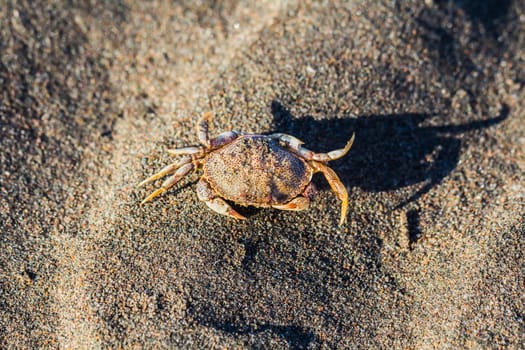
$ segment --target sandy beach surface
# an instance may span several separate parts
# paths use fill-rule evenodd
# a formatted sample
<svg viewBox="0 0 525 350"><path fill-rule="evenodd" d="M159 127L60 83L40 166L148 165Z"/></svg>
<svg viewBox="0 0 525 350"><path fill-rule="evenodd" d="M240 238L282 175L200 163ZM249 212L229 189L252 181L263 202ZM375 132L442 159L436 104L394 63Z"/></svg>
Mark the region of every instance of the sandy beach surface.
<svg viewBox="0 0 525 350"><path fill-rule="evenodd" d="M0 347L7 349L42 348L78 349L121 348L248 349L336 349L343 348L447 349L525 348L525 2L521 0L289 1L3 1L0 7ZM136 189L139 182L174 160L165 150L198 143L194 124L205 111L213 111L212 135L232 129L253 133L287 132L303 140L308 148L320 152L341 148L355 131L355 145L346 157L331 163L351 195L346 225L338 227L340 203L322 176L313 177L318 190L309 210L295 213L270 209L238 208L249 220L237 221L212 213L196 196L197 172L151 203L139 204L160 182Z"/></svg>

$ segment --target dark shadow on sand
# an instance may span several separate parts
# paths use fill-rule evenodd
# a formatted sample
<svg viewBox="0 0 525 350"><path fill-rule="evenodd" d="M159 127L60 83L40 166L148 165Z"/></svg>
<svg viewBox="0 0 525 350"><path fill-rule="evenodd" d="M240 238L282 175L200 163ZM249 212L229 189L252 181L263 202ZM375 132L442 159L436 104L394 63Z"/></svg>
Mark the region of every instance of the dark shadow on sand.
<svg viewBox="0 0 525 350"><path fill-rule="evenodd" d="M505 20L508 15L512 4L512 0L482 0L484 1L476 0L437 0L436 3L439 9L451 11L452 7L456 6L462 9L471 20L475 22L479 22L492 37L497 38L500 34L498 26L501 22Z"/></svg>
<svg viewBox="0 0 525 350"><path fill-rule="evenodd" d="M310 330L298 326L288 325L279 325L264 323L251 323L242 318L242 312L238 312L235 316L231 315L217 315L213 305L205 305L201 304L197 305L190 304L188 308L188 312L199 324L204 325L229 334L238 336L243 335L252 335L269 332L282 338L287 342L292 349L306 349L312 342L315 338L315 334ZM233 320L227 318L233 316Z"/></svg>
<svg viewBox="0 0 525 350"><path fill-rule="evenodd" d="M291 134L304 141L307 148L317 152L324 152L343 147L354 131L356 135L354 145L347 156L331 164L347 187L358 187L369 192L393 191L405 187L418 184L423 184L416 192L397 205L398 208L416 200L442 181L458 164L461 148L461 141L456 135L493 126L506 119L510 109L504 105L499 116L481 121L475 121L460 125L422 126L425 120L436 115L411 113L362 116L356 118L317 120L310 116L294 117L279 101L272 101L271 108L274 119L274 131Z"/></svg>
<svg viewBox="0 0 525 350"><path fill-rule="evenodd" d="M250 336L247 340L252 348L267 348L267 341L280 339L286 342L290 349L308 349L320 342L319 331L300 319L292 321L286 316L295 306L303 309L299 312L307 317L318 317L326 328L336 328L348 336L358 336L359 331L351 326L373 311L368 306L362 305L340 310L335 315L333 311L338 303L349 304L363 295L373 299L377 297L375 291L381 288L405 293L392 276L382 271L380 253L383 242L371 233L352 240L352 262L347 265L338 256L345 236L334 237L315 234L315 229L306 227L300 234L285 226L272 225L263 236L258 230L236 238L245 248L246 253L241 264L233 267L227 256L231 256L231 241L224 243L206 258L212 278L205 277L193 286L187 309L188 318L194 322L232 336ZM289 293L287 305L282 305L283 296ZM338 298L334 299L334 290L344 293ZM328 348L335 348L335 343L325 343ZM285 240L275 240L279 236L287 236ZM354 312L362 306L362 312ZM320 310L316 305L325 305Z"/></svg>

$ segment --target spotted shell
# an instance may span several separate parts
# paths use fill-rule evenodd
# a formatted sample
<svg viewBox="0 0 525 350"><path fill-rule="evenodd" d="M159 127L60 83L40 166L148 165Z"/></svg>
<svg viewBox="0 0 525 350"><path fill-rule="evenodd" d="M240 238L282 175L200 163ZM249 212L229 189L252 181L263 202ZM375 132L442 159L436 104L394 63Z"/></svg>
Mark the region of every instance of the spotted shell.
<svg viewBox="0 0 525 350"><path fill-rule="evenodd" d="M264 135L243 135L231 143L208 154L203 163L203 178L207 180L218 196L242 205L265 207L286 203L301 194L311 181L314 171L303 159L282 147L279 141Z"/></svg>

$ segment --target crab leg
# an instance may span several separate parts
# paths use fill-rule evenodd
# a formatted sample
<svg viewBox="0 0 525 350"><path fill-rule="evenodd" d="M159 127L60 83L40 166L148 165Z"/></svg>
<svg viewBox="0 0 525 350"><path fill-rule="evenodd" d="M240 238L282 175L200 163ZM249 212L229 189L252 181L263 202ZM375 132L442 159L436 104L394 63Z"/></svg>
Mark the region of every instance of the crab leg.
<svg viewBox="0 0 525 350"><path fill-rule="evenodd" d="M243 216L237 212L227 203L222 199L220 197L216 197L207 201L205 201L205 203L209 208L218 213L227 216L240 220L246 219L247 218Z"/></svg>
<svg viewBox="0 0 525 350"><path fill-rule="evenodd" d="M197 132L199 141L207 148L217 148L224 145L229 143L236 139L240 134L234 131L223 132L216 137L210 140L208 131L210 122L212 117L212 112L206 112L199 121L197 125ZM190 149L194 149L191 147L187 147ZM175 154L181 154L180 152Z"/></svg>
<svg viewBox="0 0 525 350"><path fill-rule="evenodd" d="M205 151L203 147L195 146L190 146L192 147L188 147L173 149L167 150L168 154L177 156L178 155L188 155L203 154Z"/></svg>
<svg viewBox="0 0 525 350"><path fill-rule="evenodd" d="M298 151L301 146L301 145L305 143L301 140L293 136L287 134L281 133L277 133L270 135L273 138L275 138L279 140L284 143L287 147L293 150Z"/></svg>
<svg viewBox="0 0 525 350"><path fill-rule="evenodd" d="M194 167L192 163L189 163L182 166L171 176L165 180L161 187L156 190L144 199L141 203L141 205L151 200L169 189L174 186L177 182L191 171Z"/></svg>
<svg viewBox="0 0 525 350"><path fill-rule="evenodd" d="M212 117L212 113L210 112L205 112L199 121L197 125L197 133L199 141L206 147L210 147L208 131L209 123L210 122Z"/></svg>
<svg viewBox="0 0 525 350"><path fill-rule="evenodd" d="M229 132L224 132L220 134L216 137L212 139L209 140L209 146L214 149L220 147L229 143L239 137L239 133L238 133L234 131L227 131Z"/></svg>
<svg viewBox="0 0 525 350"><path fill-rule="evenodd" d="M311 201L307 198L302 196L299 196L289 202L285 204L279 205L272 205L272 207L281 210L299 211L307 209Z"/></svg>
<svg viewBox="0 0 525 350"><path fill-rule="evenodd" d="M342 201L341 210L341 214L340 219L339 226L342 226L346 218L348 209L348 193L345 187L335 172L330 168L324 164L316 161L309 162L314 168L315 172L322 172L329 184L332 189L336 194L338 198Z"/></svg>
<svg viewBox="0 0 525 350"><path fill-rule="evenodd" d="M301 146L304 143L300 140L290 135L284 134L275 134L275 136L281 141L286 144L286 146L304 158L308 160L312 160L322 162L326 162L338 159L342 157L348 153L354 142L355 134L353 134L351 138L347 143L344 148L328 152L329 153L316 153Z"/></svg>
<svg viewBox="0 0 525 350"><path fill-rule="evenodd" d="M197 187L196 189L199 200L204 201L207 206L212 210L220 214L234 218L240 220L247 219L232 208L229 204L219 197L215 197L213 191L207 182L203 178L197 183Z"/></svg>
<svg viewBox="0 0 525 350"><path fill-rule="evenodd" d="M136 186L139 187L154 181L176 171L179 168L191 162L192 161L191 157L183 157L182 159L175 163L173 163L167 166L157 173L151 176L143 181Z"/></svg>

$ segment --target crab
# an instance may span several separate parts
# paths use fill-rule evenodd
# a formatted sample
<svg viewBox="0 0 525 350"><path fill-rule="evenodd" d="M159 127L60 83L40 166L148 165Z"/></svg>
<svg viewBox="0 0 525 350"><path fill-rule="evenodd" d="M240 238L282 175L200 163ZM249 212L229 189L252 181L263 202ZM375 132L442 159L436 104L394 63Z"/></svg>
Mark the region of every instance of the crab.
<svg viewBox="0 0 525 350"><path fill-rule="evenodd" d="M293 136L281 133L276 133L268 135L252 134L234 131L223 132L214 138L209 138L208 127L212 117L211 112L206 112L197 124L197 134L201 145L168 150L169 154L183 157L178 161L171 164L140 183L139 187L171 174L160 187L143 200L142 205L165 192L193 170L203 170L196 187L198 199L202 201L213 211L239 220L247 219L238 213L227 201L243 206L270 207L282 210L300 211L308 208L313 190L312 178L314 173L322 173L337 196L341 200L340 227L345 221L348 209L348 192L335 172L327 166L328 162L342 157L348 153L354 141L354 133L344 148L324 153L315 153L303 147L303 142Z"/></svg>

